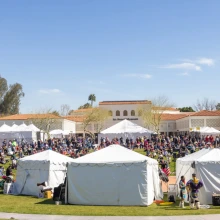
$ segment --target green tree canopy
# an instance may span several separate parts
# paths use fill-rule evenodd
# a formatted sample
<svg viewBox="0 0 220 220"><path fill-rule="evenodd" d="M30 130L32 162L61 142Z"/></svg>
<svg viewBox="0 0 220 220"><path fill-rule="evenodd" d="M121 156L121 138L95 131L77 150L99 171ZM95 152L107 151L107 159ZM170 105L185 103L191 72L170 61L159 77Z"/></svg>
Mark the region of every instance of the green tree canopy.
<svg viewBox="0 0 220 220"><path fill-rule="evenodd" d="M177 108L181 111L179 112L195 112L193 108L190 106L188 107Z"/></svg>
<svg viewBox="0 0 220 220"><path fill-rule="evenodd" d="M90 103L87 103L83 105L78 108L79 109L87 109L92 107Z"/></svg>
<svg viewBox="0 0 220 220"><path fill-rule="evenodd" d="M8 86L7 81L5 78L0 77L0 114L5 115L18 114L19 112L20 103L21 99L25 95L23 91L22 85L18 83L13 84Z"/></svg>
<svg viewBox="0 0 220 220"><path fill-rule="evenodd" d="M216 106L216 110L220 111L220 104L219 102Z"/></svg>
<svg viewBox="0 0 220 220"><path fill-rule="evenodd" d="M89 101L91 101L91 105L93 108L93 102L96 102L96 98L95 94L90 94L88 98Z"/></svg>
<svg viewBox="0 0 220 220"><path fill-rule="evenodd" d="M60 113L57 111L55 110L50 113L57 116L60 116Z"/></svg>

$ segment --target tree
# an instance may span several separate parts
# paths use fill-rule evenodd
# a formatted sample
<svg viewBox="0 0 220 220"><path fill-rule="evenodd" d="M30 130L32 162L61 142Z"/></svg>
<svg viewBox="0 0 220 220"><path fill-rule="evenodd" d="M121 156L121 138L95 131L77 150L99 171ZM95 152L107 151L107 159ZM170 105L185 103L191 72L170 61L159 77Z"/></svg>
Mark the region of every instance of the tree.
<svg viewBox="0 0 220 220"><path fill-rule="evenodd" d="M57 116L60 116L60 113L57 111L55 110L50 113Z"/></svg>
<svg viewBox="0 0 220 220"><path fill-rule="evenodd" d="M84 117L83 124L83 128L85 133L89 133L91 136L95 136L94 135L90 130L89 132L88 126L94 124L95 126L95 132L98 133L102 130L105 121L109 116L109 111L101 108L95 107L96 108L92 108L90 112L89 110Z"/></svg>
<svg viewBox="0 0 220 220"><path fill-rule="evenodd" d="M91 104L89 103L87 103L83 105L78 108L79 109L85 109L92 108Z"/></svg>
<svg viewBox="0 0 220 220"><path fill-rule="evenodd" d="M91 101L91 105L93 108L93 102L96 102L96 98L95 94L90 94L88 98L89 101Z"/></svg>
<svg viewBox="0 0 220 220"><path fill-rule="evenodd" d="M212 100L207 99L209 98L205 98L201 100L197 100L197 102L194 106L194 108L196 111L200 111L205 110L212 111L216 110L216 105L217 105L216 101Z"/></svg>
<svg viewBox="0 0 220 220"><path fill-rule="evenodd" d="M61 104L60 114L61 116L65 116L69 115L70 110L70 106L67 104L63 104L62 106Z"/></svg>
<svg viewBox="0 0 220 220"><path fill-rule="evenodd" d="M0 75L0 103L3 101L5 93L6 93L8 89L7 81L4 77L3 79Z"/></svg>
<svg viewBox="0 0 220 220"><path fill-rule="evenodd" d="M216 110L220 111L220 104L219 102L216 106Z"/></svg>
<svg viewBox="0 0 220 220"><path fill-rule="evenodd" d="M190 106L188 107L177 108L181 111L179 112L195 112L193 108Z"/></svg>
<svg viewBox="0 0 220 220"><path fill-rule="evenodd" d="M43 108L45 109L40 109L36 111L31 115L29 119L28 118L29 123L32 123L42 131L47 134L47 137L50 138L50 132L51 128L56 126L56 120L54 120L58 118L58 115L55 113L59 113L56 111L54 111L50 108Z"/></svg>
<svg viewBox="0 0 220 220"><path fill-rule="evenodd" d="M174 105L170 103L167 97L163 96L160 96L153 99L151 104L149 106L145 107L143 106L139 107L138 112L138 114L142 117L145 127L148 127L149 129L153 129L158 135L160 132L160 125L164 111L169 110L169 108L173 106Z"/></svg>
<svg viewBox="0 0 220 220"><path fill-rule="evenodd" d="M6 115L17 114L19 113L20 102L22 97L25 95L23 91L22 85L18 83L13 84L8 87L7 82L7 80L1 77L0 78L0 114Z"/></svg>

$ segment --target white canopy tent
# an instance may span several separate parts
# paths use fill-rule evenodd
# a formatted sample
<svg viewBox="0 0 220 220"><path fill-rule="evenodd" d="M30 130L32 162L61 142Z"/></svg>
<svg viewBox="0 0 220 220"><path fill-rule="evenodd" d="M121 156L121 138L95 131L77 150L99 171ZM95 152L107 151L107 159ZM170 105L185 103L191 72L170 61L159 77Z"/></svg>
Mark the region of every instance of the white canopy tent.
<svg viewBox="0 0 220 220"><path fill-rule="evenodd" d="M18 165L16 177L15 188L14 194L20 194L27 195L38 196L39 191L37 185L37 183L47 182L49 186L53 188L58 186L59 184L63 183L66 176L66 172L67 168L66 165L68 162L75 161L71 158L55 152L51 150L47 150L30 156L28 156L18 160Z"/></svg>
<svg viewBox="0 0 220 220"><path fill-rule="evenodd" d="M33 140L36 141L37 139L36 131L35 131L25 124L24 123L20 125L11 129L11 134L10 134L12 138L18 139L20 140L24 139L25 141L30 142Z"/></svg>
<svg viewBox="0 0 220 220"><path fill-rule="evenodd" d="M195 172L194 168L191 167L192 164L196 159L205 154L210 150L208 149L203 149L201 150L196 152L188 155L184 157L180 158L177 159L176 164L176 173L177 183L179 183L181 176L185 176L186 180L186 181L190 179L191 178L193 173Z"/></svg>
<svg viewBox="0 0 220 220"><path fill-rule="evenodd" d="M67 202L71 204L92 205L123 205L128 206L132 205L143 206L147 206L153 203L154 199L162 199L163 195L161 188L158 172L158 162L155 160L127 149L119 145L112 145L103 149L79 158L68 164L67 177L68 175L67 185L68 189Z"/></svg>
<svg viewBox="0 0 220 220"><path fill-rule="evenodd" d="M30 130L37 132L40 132L40 129L35 126L34 124L31 124L27 126Z"/></svg>
<svg viewBox="0 0 220 220"><path fill-rule="evenodd" d="M151 134L155 133L154 132L140 126L136 124L125 119L125 120L122 121L116 124L101 132L98 136L99 142L101 138L107 137L111 139L115 138L116 137L118 138L123 137L124 141L127 137L129 138L136 139L136 137L143 136L150 138Z"/></svg>
<svg viewBox="0 0 220 220"><path fill-rule="evenodd" d="M220 135L220 131L212 127L200 127L199 129L197 128L192 128L191 132L192 131L193 132L197 132L201 134L202 135L214 135L212 136Z"/></svg>
<svg viewBox="0 0 220 220"><path fill-rule="evenodd" d="M181 158L177 159L176 169L177 170L176 175L178 177L177 182L183 174L186 178L186 182L187 181L192 178L192 173L196 173L197 177L203 182L204 186L200 191L199 196L201 204L212 204L212 196L213 192L220 193L220 149L216 148L213 149L204 149L188 156ZM194 166L191 165L194 164Z"/></svg>
<svg viewBox="0 0 220 220"><path fill-rule="evenodd" d="M15 128L19 126L17 124L13 124L11 127L11 128Z"/></svg>
<svg viewBox="0 0 220 220"><path fill-rule="evenodd" d="M50 133L51 137L56 138L62 138L63 135L69 135L70 133L70 131L66 130L57 129L55 130L50 131Z"/></svg>
<svg viewBox="0 0 220 220"><path fill-rule="evenodd" d="M3 124L0 128L0 132L6 132L11 131L11 127L5 124Z"/></svg>
<svg viewBox="0 0 220 220"><path fill-rule="evenodd" d="M5 124L0 127L0 141L2 141L5 139L9 140L16 139L21 141L23 139L28 142L31 142L32 140L36 141L37 140L37 136L36 132L37 132L40 130L32 124L32 125L27 126L27 125L23 123L24 124L19 125L19 126L15 124L12 126L11 127Z"/></svg>

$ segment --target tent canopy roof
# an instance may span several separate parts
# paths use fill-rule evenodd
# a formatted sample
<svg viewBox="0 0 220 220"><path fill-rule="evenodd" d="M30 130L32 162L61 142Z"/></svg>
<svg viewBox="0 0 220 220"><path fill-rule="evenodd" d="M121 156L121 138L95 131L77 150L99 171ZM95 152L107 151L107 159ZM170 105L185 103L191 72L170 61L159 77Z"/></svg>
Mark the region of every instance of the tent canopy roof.
<svg viewBox="0 0 220 220"><path fill-rule="evenodd" d="M17 126L12 127L10 131L15 131L19 132L26 131L32 131L31 128L30 128L25 124L24 123L20 125L16 127Z"/></svg>
<svg viewBox="0 0 220 220"><path fill-rule="evenodd" d="M201 162L219 162L220 164L220 149L218 148L213 148L215 149L210 149L207 153L198 158L198 160L196 161Z"/></svg>
<svg viewBox="0 0 220 220"><path fill-rule="evenodd" d="M210 149L203 149L198 151L193 153L181 158L179 158L176 160L183 162L192 162L194 161L203 155L207 153Z"/></svg>
<svg viewBox="0 0 220 220"><path fill-rule="evenodd" d="M178 160L180 163L181 164L189 164L193 162L201 162L207 163L216 162L220 162L220 150L219 148L215 148L213 149L203 149L199 151L184 157L183 158L179 158Z"/></svg>
<svg viewBox="0 0 220 220"><path fill-rule="evenodd" d="M45 161L52 162L54 164L66 163L68 162L75 161L72 158L68 157L54 151L50 150L47 150L45 151L28 156L18 160L23 162L32 161Z"/></svg>
<svg viewBox="0 0 220 220"><path fill-rule="evenodd" d="M122 121L116 124L101 132L101 134L112 134L129 133L149 133L147 134L153 133L153 132L136 124L125 119L125 120Z"/></svg>
<svg viewBox="0 0 220 220"><path fill-rule="evenodd" d="M220 131L212 127L200 127L200 130L197 130L197 128L192 128L192 131L199 132L205 134L220 134Z"/></svg>
<svg viewBox="0 0 220 220"><path fill-rule="evenodd" d="M10 131L11 129L11 127L5 124L4 124L0 127L0 131Z"/></svg>
<svg viewBox="0 0 220 220"><path fill-rule="evenodd" d="M119 145L111 145L101 150L99 150L95 152L84 156L74 160L74 163L91 163L95 164L102 163L134 163L143 162L145 161L150 164L157 164L159 163L155 160L138 153L135 152Z"/></svg>
<svg viewBox="0 0 220 220"><path fill-rule="evenodd" d="M27 126L29 127L28 128L32 130L32 131L36 131L37 132L41 130L34 125L35 124L31 124Z"/></svg>

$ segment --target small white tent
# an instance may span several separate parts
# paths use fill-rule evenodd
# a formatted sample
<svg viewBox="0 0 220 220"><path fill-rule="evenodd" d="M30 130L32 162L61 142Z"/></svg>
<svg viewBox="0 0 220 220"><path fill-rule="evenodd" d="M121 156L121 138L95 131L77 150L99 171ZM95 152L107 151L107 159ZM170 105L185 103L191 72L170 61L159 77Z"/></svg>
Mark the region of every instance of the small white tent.
<svg viewBox="0 0 220 220"><path fill-rule="evenodd" d="M124 142L127 137L129 138L136 139L136 137L143 136L150 138L150 135L154 132L140 126L136 124L125 119L125 120L122 121L112 126L98 134L99 142L102 136L103 137L107 137L111 139L115 138L115 137L119 138L123 136Z"/></svg>
<svg viewBox="0 0 220 220"><path fill-rule="evenodd" d="M40 132L40 129L35 126L34 124L31 124L27 126L30 130L37 132Z"/></svg>
<svg viewBox="0 0 220 220"><path fill-rule="evenodd" d="M66 130L57 129L55 130L50 131L50 134L52 138L62 138L63 135L69 135L70 133L70 131Z"/></svg>
<svg viewBox="0 0 220 220"><path fill-rule="evenodd" d="M51 150L47 150L39 153L28 156L18 160L18 165L16 177L15 188L15 194L19 194L28 195L38 196L39 191L37 185L37 183L47 182L49 186L53 188L64 182L67 167L66 166L67 162L75 161L71 158L55 152Z"/></svg>
<svg viewBox="0 0 220 220"><path fill-rule="evenodd" d="M11 131L11 127L5 124L3 124L0 128L0 132L6 132Z"/></svg>
<svg viewBox="0 0 220 220"><path fill-rule="evenodd" d="M220 133L220 131L212 127L208 127L204 132L200 132L203 134L215 135L219 135Z"/></svg>
<svg viewBox="0 0 220 220"><path fill-rule="evenodd" d="M200 191L199 196L201 204L212 204L212 196L213 192L220 194L220 149L216 148L213 149L204 149L191 155L181 158L180 157L177 161L177 171L176 175L180 178L181 174L185 176L187 181L192 178L192 173L196 173L197 177L203 182L204 186ZM194 166L191 165L194 164Z"/></svg>
<svg viewBox="0 0 220 220"><path fill-rule="evenodd" d="M155 198L160 200L163 196L158 173L158 162L155 160L127 149L119 145L112 145L103 149L79 158L68 164L67 174L68 178L67 185L68 189L67 202L71 204L92 205L123 205L128 206L132 205L141 206L146 206L152 204Z"/></svg>
<svg viewBox="0 0 220 220"><path fill-rule="evenodd" d="M195 169L191 166L193 162L203 155L207 153L210 149L203 149L201 150L196 152L188 155L184 157L180 158L177 159L176 164L176 173L177 183L179 183L181 176L185 176L186 181L189 181L187 180L191 179L192 175L195 171Z"/></svg>
<svg viewBox="0 0 220 220"><path fill-rule="evenodd" d="M215 136L220 134L220 131L212 127L200 127L200 128L198 131L197 128L192 128L192 130L191 131L200 133L202 135L211 135Z"/></svg>
<svg viewBox="0 0 220 220"><path fill-rule="evenodd" d="M13 124L12 127L13 128L15 128L19 126L17 124Z"/></svg>
<svg viewBox="0 0 220 220"><path fill-rule="evenodd" d="M0 127L0 142L4 141L2 140L4 139L11 140L16 139L19 141L21 141L23 139L28 142L31 142L32 140L36 141L37 139L36 131L37 127L34 131L33 127L30 127L23 123L24 124L19 125L19 126L15 124L11 127L5 124Z"/></svg>

